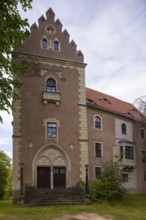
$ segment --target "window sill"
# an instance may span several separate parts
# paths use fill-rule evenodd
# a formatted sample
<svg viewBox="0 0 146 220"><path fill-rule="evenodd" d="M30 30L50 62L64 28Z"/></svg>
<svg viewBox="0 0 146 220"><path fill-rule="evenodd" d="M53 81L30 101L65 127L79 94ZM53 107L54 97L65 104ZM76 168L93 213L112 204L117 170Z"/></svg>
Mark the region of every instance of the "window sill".
<svg viewBox="0 0 146 220"><path fill-rule="evenodd" d="M60 93L56 93L52 92L51 94L51 92L43 91L43 104L45 104L45 105L49 103L56 103L56 105L60 105L61 99L61 94Z"/></svg>

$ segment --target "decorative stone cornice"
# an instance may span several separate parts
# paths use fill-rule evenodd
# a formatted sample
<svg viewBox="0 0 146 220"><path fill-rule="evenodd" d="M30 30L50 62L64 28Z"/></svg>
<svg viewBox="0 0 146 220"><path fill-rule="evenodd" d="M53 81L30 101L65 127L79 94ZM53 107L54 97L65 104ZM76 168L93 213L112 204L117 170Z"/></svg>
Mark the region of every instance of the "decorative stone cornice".
<svg viewBox="0 0 146 220"><path fill-rule="evenodd" d="M61 66L65 68L67 67L72 69L75 68L85 68L87 64L83 63L76 62L64 60L62 59L58 59L47 57L40 56L29 54L17 52L17 56L15 53L15 58L19 58L20 60L24 60L28 62L29 63L33 61L33 62L37 63L48 64L52 66L52 65Z"/></svg>

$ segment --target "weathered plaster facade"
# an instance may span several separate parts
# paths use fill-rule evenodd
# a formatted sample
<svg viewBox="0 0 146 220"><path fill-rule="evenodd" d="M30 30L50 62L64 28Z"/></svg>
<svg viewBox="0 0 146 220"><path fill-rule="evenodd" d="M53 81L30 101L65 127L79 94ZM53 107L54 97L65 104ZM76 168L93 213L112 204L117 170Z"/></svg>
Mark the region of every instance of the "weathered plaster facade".
<svg viewBox="0 0 146 220"><path fill-rule="evenodd" d="M76 45L74 41L69 42L69 35L66 30L62 31L62 25L59 19L55 20L55 15L51 8L46 13L46 18L42 15L38 20L38 25L34 23L31 28L31 34L26 41L23 47L17 50L16 57L28 66L28 71L22 79L22 87L20 91L21 99L14 103L15 110L13 114L13 159L14 163L13 168L13 199L16 203L20 195L27 185L35 187L49 188L70 187L77 185L81 180L85 182L86 176L86 165L88 165L88 169L89 181L96 177L98 171L102 170L103 164L107 161L113 160L115 154L120 154L120 147L122 143L124 151L127 143L134 148L134 159L127 160L123 158L123 166L131 169L125 173L129 174L130 182L126 183L126 187L131 189L136 192L145 192L145 183L143 177L143 173L146 169L146 165L141 163L141 159L140 155L142 150L145 151L146 146L145 139L141 139L138 135L142 125L121 113L109 110L95 103L98 98L98 93L94 100L89 99L85 86L85 68L86 66L82 52L77 50ZM127 131L126 135L121 134L121 126L122 122L126 125ZM108 102L105 98L99 101ZM96 127L96 119L99 120ZM145 132L145 125L142 126Z"/></svg>

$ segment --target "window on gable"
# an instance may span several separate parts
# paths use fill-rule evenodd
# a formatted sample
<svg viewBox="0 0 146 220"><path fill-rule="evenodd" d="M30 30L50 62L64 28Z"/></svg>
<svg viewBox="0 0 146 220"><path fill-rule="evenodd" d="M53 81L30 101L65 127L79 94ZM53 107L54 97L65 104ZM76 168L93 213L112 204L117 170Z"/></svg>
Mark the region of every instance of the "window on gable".
<svg viewBox="0 0 146 220"><path fill-rule="evenodd" d="M146 151L141 151L141 153L142 163L146 163Z"/></svg>
<svg viewBox="0 0 146 220"><path fill-rule="evenodd" d="M121 126L122 134L125 134L125 136L127 132L126 131L126 125L123 123Z"/></svg>
<svg viewBox="0 0 146 220"><path fill-rule="evenodd" d="M101 174L102 170L101 167L95 167L95 178L98 178Z"/></svg>
<svg viewBox="0 0 146 220"><path fill-rule="evenodd" d="M56 51L59 51L59 42L58 41L54 41L53 49Z"/></svg>
<svg viewBox="0 0 146 220"><path fill-rule="evenodd" d="M57 124L53 122L48 122L47 125L47 134L48 138L56 138L57 136Z"/></svg>
<svg viewBox="0 0 146 220"><path fill-rule="evenodd" d="M142 128L140 131L141 137L141 139L144 139L144 130Z"/></svg>
<svg viewBox="0 0 146 220"><path fill-rule="evenodd" d="M95 155L97 158L101 158L102 156L102 144L101 143L97 143L96 141L95 146Z"/></svg>
<svg viewBox="0 0 146 220"><path fill-rule="evenodd" d="M125 159L129 159L133 160L134 158L134 151L133 147L129 146L125 146Z"/></svg>
<svg viewBox="0 0 146 220"><path fill-rule="evenodd" d="M56 91L56 82L53 78L49 78L48 80L47 78L46 85L46 91L49 92L55 93Z"/></svg>
<svg viewBox="0 0 146 220"><path fill-rule="evenodd" d="M42 40L42 48L47 49L47 40L48 39L44 38Z"/></svg>
<svg viewBox="0 0 146 220"><path fill-rule="evenodd" d="M100 129L101 129L101 118L99 116L95 116L94 119L94 127Z"/></svg>

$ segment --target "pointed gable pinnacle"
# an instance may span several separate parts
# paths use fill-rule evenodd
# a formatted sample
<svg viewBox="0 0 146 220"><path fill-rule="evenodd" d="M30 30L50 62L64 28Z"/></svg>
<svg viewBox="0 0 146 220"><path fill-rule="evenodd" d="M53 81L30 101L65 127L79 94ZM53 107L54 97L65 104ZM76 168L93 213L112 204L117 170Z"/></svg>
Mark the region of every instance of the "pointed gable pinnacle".
<svg viewBox="0 0 146 220"><path fill-rule="evenodd" d="M75 42L74 41L73 39L70 43L71 47L72 46L76 49L77 46Z"/></svg>
<svg viewBox="0 0 146 220"><path fill-rule="evenodd" d="M31 31L33 31L33 30L38 28L37 24L35 23L34 22L30 28Z"/></svg>
<svg viewBox="0 0 146 220"><path fill-rule="evenodd" d="M60 33L62 32L62 24L58 18L55 22L57 25L57 30L61 32Z"/></svg>
<svg viewBox="0 0 146 220"><path fill-rule="evenodd" d="M78 51L77 52L78 56L82 56L83 58L83 54L81 50L80 50Z"/></svg>
<svg viewBox="0 0 146 220"><path fill-rule="evenodd" d="M39 25L40 27L40 24L46 20L44 16L43 15L38 19Z"/></svg>
<svg viewBox="0 0 146 220"><path fill-rule="evenodd" d="M63 32L64 35L68 43L69 43L69 38L70 36L67 30L65 29Z"/></svg>
<svg viewBox="0 0 146 220"><path fill-rule="evenodd" d="M53 8L49 8L47 12L46 11L47 20L51 20L49 21L54 22L55 13L54 12L52 9Z"/></svg>

